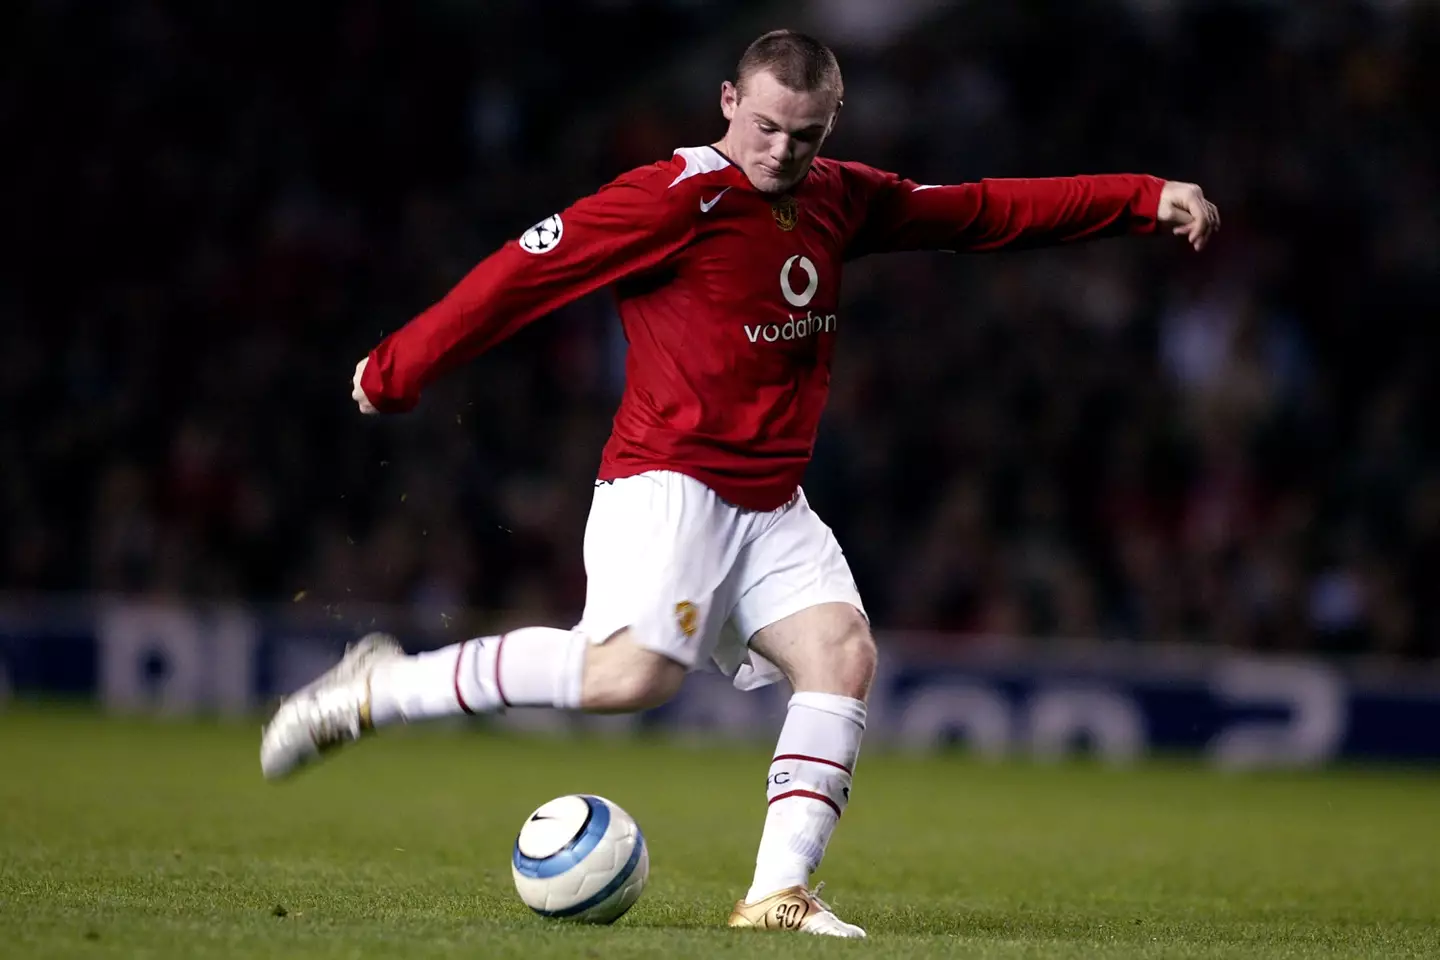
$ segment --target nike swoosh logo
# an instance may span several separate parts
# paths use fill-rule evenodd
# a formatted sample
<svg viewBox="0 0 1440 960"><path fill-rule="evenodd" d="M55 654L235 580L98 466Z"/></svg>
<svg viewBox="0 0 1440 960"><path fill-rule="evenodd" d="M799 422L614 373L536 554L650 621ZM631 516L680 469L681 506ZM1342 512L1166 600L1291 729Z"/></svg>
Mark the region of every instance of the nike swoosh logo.
<svg viewBox="0 0 1440 960"><path fill-rule="evenodd" d="M937 188L944 185L938 184L928 184L924 185L920 185L912 188L912 192L919 192Z"/></svg>
<svg viewBox="0 0 1440 960"><path fill-rule="evenodd" d="M702 197L700 201L700 208L702 212L709 212L720 199L730 188L728 187L721 190L720 193L707 202Z"/></svg>
<svg viewBox="0 0 1440 960"><path fill-rule="evenodd" d="M530 818L530 822L534 822L538 821L543 820L555 819L555 817L544 815L535 814Z"/></svg>

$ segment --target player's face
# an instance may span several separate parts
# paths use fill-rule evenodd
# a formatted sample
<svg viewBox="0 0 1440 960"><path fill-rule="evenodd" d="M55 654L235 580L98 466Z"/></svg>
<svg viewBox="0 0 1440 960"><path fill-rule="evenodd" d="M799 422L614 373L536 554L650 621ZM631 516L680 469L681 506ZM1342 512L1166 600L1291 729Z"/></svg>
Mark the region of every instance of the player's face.
<svg viewBox="0 0 1440 960"><path fill-rule="evenodd" d="M768 72L759 72L746 78L743 92L727 81L722 86L722 112L730 124L724 143L728 157L742 169L756 189L768 193L784 192L794 186L805 174L833 126L838 107L832 94L818 91L799 92L782 85Z"/></svg>

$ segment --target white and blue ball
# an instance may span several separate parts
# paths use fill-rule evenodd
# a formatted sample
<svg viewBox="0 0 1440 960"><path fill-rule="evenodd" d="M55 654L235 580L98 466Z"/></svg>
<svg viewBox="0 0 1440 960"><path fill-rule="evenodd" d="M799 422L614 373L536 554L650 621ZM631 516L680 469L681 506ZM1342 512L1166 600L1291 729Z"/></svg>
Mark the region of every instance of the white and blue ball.
<svg viewBox="0 0 1440 960"><path fill-rule="evenodd" d="M567 795L551 800L534 811L522 826L515 842L512 858L512 874L518 895L531 909L542 916L608 925L618 919L638 900L648 880L649 862L645 839L633 818L615 803L594 795Z"/></svg>

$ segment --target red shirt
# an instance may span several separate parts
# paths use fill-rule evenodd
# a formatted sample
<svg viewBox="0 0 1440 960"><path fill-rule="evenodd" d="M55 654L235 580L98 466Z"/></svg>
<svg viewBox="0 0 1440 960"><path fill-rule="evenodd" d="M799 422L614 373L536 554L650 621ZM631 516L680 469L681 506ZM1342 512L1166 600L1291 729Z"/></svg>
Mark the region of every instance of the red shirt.
<svg viewBox="0 0 1440 960"><path fill-rule="evenodd" d="M505 244L477 266L445 297L372 350L361 387L382 413L412 409L427 383L491 348L530 322L600 287L613 286L629 347L625 388L598 471L602 481L662 468L693 476L733 504L756 510L776 509L793 497L809 461L827 395L835 339L841 325L840 288L844 262L871 253L919 249L974 251L1026 248L1153 229L1163 180L1135 175L996 180L945 186L922 185L859 163L817 158L803 180L782 198L759 193L739 169L712 147L689 147L660 162L632 170Z"/></svg>

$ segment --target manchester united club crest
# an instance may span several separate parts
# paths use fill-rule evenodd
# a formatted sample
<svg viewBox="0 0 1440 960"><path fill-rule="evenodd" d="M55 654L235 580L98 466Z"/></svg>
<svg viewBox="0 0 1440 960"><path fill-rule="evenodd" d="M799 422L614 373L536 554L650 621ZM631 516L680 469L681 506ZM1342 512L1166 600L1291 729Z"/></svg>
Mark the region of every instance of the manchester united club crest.
<svg viewBox="0 0 1440 960"><path fill-rule="evenodd" d="M792 231L798 222L798 204L794 197L787 195L777 200L772 203L772 210L776 223L782 231Z"/></svg>
<svg viewBox="0 0 1440 960"><path fill-rule="evenodd" d="M675 612L678 629L688 638L693 637L698 627L698 609L695 604L689 601L681 601L675 605Z"/></svg>

